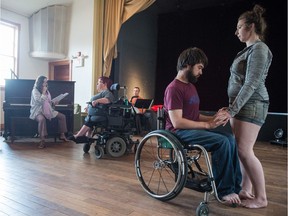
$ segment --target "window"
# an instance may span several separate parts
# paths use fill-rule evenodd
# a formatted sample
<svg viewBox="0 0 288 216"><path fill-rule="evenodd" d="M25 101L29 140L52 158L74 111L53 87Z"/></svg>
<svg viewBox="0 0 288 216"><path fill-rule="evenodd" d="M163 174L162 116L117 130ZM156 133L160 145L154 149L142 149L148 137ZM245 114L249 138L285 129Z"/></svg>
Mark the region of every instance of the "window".
<svg viewBox="0 0 288 216"><path fill-rule="evenodd" d="M8 22L2 21L0 19L0 39L1 37L0 44L0 75L1 73L0 82L0 86L4 86L5 84L5 79L9 79L14 78L18 76L18 69L17 65L18 59L18 38L19 26Z"/></svg>

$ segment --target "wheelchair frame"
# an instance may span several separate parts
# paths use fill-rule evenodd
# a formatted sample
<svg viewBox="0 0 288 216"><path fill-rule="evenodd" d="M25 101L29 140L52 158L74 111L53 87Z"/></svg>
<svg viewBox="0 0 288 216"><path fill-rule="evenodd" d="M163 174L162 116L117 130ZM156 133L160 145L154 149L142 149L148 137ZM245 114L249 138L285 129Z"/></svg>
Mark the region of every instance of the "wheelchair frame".
<svg viewBox="0 0 288 216"><path fill-rule="evenodd" d="M208 202L213 194L218 202L223 203L218 196L208 152L206 150L203 146L195 144L184 145L176 135L169 131L159 128L163 128L165 120L163 109L158 109L157 114L158 118L158 129L147 134L139 143L135 156L135 165L136 175L144 191L154 198L163 201L167 201L174 198L186 187L200 192L204 192L204 199L198 206L196 210L196 216L207 216L209 212ZM205 160L207 171L204 171L201 167L198 162L203 154ZM192 167L196 165L196 169Z"/></svg>
<svg viewBox="0 0 288 216"><path fill-rule="evenodd" d="M132 138L137 131L136 124L136 117L132 115L132 111L133 107L129 103L128 105L116 103L105 105L107 110L106 116L101 116L107 118L104 124L100 122L95 122L92 133L92 138L83 137L83 144L84 142L83 151L88 154L92 144L95 143L95 155L97 159L101 158L106 154L113 157L120 157L126 153L131 152L134 145L134 152L136 152L137 145L139 144L139 140L133 141Z"/></svg>

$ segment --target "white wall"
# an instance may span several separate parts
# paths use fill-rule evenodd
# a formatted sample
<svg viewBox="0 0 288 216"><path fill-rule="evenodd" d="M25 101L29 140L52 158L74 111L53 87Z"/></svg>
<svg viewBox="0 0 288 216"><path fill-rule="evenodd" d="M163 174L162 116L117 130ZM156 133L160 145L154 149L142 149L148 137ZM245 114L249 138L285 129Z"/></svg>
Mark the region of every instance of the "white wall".
<svg viewBox="0 0 288 216"><path fill-rule="evenodd" d="M92 91L91 81L92 79L92 63L93 55L92 57L93 45L93 14L94 0L82 0L80 1L74 1L71 12L71 22L69 36L68 52L70 57L75 55L79 51L83 54L88 56L84 61L84 67L78 67L72 66L72 80L75 81L75 102L81 105L82 111L86 105L86 102L90 100Z"/></svg>
<svg viewBox="0 0 288 216"><path fill-rule="evenodd" d="M80 51L89 57L85 59L84 67L72 68L72 80L76 81L75 86L75 95L74 102L80 104L83 110L86 105L86 101L90 99L92 90L91 85L92 67L93 28L93 14L94 0L82 0L80 1L74 1L74 2L71 8L71 21L68 17L68 21L67 25L70 25L69 31L69 35L66 40L69 40L68 54L68 58L76 55L76 52ZM19 79L34 79L39 75L43 75L48 76L49 65L48 65L49 61L31 58L29 54L29 18L5 10L1 8L1 19L17 23L21 25L20 33L19 64ZM0 96L1 107L0 114L0 124L4 124L3 110L2 106L4 98L3 89L0 89Z"/></svg>

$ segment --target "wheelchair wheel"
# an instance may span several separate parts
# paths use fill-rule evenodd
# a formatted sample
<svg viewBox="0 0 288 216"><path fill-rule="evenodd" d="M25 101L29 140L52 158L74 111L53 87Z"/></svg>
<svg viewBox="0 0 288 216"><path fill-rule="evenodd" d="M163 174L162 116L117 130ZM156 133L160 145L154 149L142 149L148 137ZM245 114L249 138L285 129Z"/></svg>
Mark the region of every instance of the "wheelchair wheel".
<svg viewBox="0 0 288 216"><path fill-rule="evenodd" d="M109 155L113 157L119 157L125 154L126 150L127 150L127 146L125 141L122 137L116 136L113 137L107 140L106 145L106 151L108 154Z"/></svg>
<svg viewBox="0 0 288 216"><path fill-rule="evenodd" d="M149 133L143 138L137 148L135 159L135 168L137 177L145 191L151 196L162 201L166 201L174 198L181 192L185 185L188 171L187 164L187 160L182 145L176 137L171 132L163 130L157 130Z"/></svg>
<svg viewBox="0 0 288 216"><path fill-rule="evenodd" d="M86 153L88 153L90 149L90 144L89 143L85 143L83 147L83 151Z"/></svg>
<svg viewBox="0 0 288 216"><path fill-rule="evenodd" d="M199 206L197 207L196 212L196 216L208 216L209 214L209 209L207 204L202 202L201 202Z"/></svg>
<svg viewBox="0 0 288 216"><path fill-rule="evenodd" d="M104 150L103 147L96 145L95 148L95 155L97 159L98 159L102 158L104 154Z"/></svg>

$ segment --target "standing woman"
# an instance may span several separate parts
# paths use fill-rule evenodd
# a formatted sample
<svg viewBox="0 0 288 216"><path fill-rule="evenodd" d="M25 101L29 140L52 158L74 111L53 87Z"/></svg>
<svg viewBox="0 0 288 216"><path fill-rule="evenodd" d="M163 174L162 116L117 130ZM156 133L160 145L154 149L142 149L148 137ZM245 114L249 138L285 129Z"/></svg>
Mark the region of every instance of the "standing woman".
<svg viewBox="0 0 288 216"><path fill-rule="evenodd" d="M272 54L268 47L264 42L264 35L266 27L266 23L262 15L265 10L260 5L255 5L252 11L245 11L238 19L237 28L235 34L241 42L246 43L246 47L237 54L230 69L230 77L228 85L229 106L225 116L226 120L230 119L230 123L238 145L238 152L241 163L242 179L242 190L239 195L243 206L249 208L259 208L266 207L268 204L265 187L265 181L263 168L259 160L255 155L253 149L255 143L260 129L264 123L267 115L269 104L269 96L265 84L265 82L272 59Z"/></svg>
<svg viewBox="0 0 288 216"><path fill-rule="evenodd" d="M67 132L66 120L66 116L65 115L54 110L51 105L52 105L51 96L49 90L48 92L47 77L43 76L39 76L36 80L31 94L31 99L30 106L31 104L30 115L30 119L35 120L38 122L38 132L40 136L41 141L38 147L40 148L44 148L46 147L45 142L45 138L48 134L47 135L46 119L52 120L51 119L56 117L58 120L58 125L60 136L60 140L67 141L65 134L63 134Z"/></svg>

